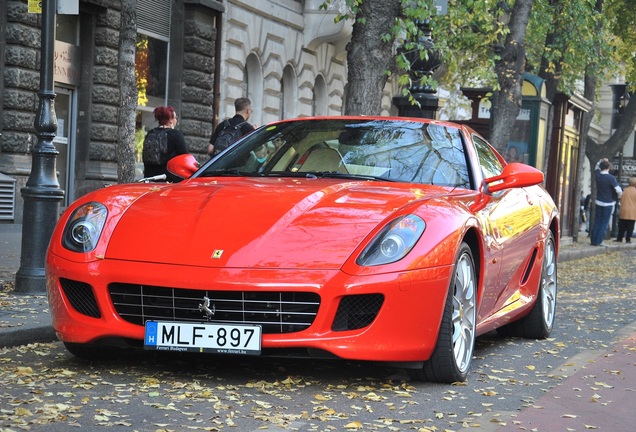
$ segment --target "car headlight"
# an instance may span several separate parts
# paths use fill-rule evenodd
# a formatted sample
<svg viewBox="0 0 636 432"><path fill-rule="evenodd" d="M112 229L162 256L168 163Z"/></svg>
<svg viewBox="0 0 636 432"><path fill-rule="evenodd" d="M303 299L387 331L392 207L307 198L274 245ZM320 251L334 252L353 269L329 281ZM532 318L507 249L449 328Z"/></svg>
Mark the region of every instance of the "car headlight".
<svg viewBox="0 0 636 432"><path fill-rule="evenodd" d="M408 215L397 218L387 225L363 251L356 262L360 266L372 266L391 263L398 261L408 254L424 232L426 224L421 218L415 215Z"/></svg>
<svg viewBox="0 0 636 432"><path fill-rule="evenodd" d="M63 236L63 245L68 249L77 252L88 252L94 249L101 234L108 213L106 207L102 204L95 202L91 202L83 205L75 210L69 219L66 225Z"/></svg>

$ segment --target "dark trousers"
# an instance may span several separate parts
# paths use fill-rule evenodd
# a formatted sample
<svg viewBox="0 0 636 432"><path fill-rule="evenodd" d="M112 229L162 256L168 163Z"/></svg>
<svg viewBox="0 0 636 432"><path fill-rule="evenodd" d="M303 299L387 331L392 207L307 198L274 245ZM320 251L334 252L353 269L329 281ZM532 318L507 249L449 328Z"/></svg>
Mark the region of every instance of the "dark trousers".
<svg viewBox="0 0 636 432"><path fill-rule="evenodd" d="M627 243L629 241L630 243L636 220L619 219L617 240L622 241L624 235Z"/></svg>
<svg viewBox="0 0 636 432"><path fill-rule="evenodd" d="M605 206L595 205L595 217L594 224L592 228L591 237L591 245L599 245L603 242L609 223L614 207L612 206Z"/></svg>

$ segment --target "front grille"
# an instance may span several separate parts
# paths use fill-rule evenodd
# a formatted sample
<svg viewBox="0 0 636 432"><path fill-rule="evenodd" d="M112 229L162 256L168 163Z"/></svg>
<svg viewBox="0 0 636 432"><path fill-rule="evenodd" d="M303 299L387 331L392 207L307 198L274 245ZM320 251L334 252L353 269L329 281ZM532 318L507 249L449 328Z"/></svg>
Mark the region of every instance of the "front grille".
<svg viewBox="0 0 636 432"><path fill-rule="evenodd" d="M332 331L342 331L359 329L371 324L377 315L384 300L383 294L366 294L364 295L352 295L343 297L339 305L332 327Z"/></svg>
<svg viewBox="0 0 636 432"><path fill-rule="evenodd" d="M65 295L74 309L80 313L95 318L100 318L101 316L92 288L89 284L82 282L61 278L60 283Z"/></svg>
<svg viewBox="0 0 636 432"><path fill-rule="evenodd" d="M320 298L318 294L302 292L240 291L209 291L127 284L123 283L111 283L108 288L114 307L121 318L136 325L143 325L149 320L188 322L201 322L207 319L206 314L199 310L199 306L204 304L204 296L209 298L209 309L214 310L214 315L209 319L214 322L255 324L261 325L263 334L278 334L302 331L312 324L320 305Z"/></svg>

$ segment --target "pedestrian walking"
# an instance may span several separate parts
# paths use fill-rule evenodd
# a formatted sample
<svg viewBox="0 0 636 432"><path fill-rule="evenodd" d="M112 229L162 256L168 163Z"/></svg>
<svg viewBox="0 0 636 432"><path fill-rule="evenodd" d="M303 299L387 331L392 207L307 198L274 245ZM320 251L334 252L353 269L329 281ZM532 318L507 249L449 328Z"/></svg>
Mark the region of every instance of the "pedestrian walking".
<svg viewBox="0 0 636 432"><path fill-rule="evenodd" d="M612 166L607 158L603 158L597 162L595 169L596 183L595 217L591 235L591 244L594 246L606 246L602 243L614 209L616 200L620 199L622 194L622 190L615 177L609 173Z"/></svg>
<svg viewBox="0 0 636 432"><path fill-rule="evenodd" d="M181 154L187 154L189 151L183 135L181 131L174 128L178 121L175 109L171 106L160 106L154 109L153 114L159 126L150 130L145 137L143 147L144 177L150 177L164 174L168 182L177 182L182 179L168 172L167 168L167 164L170 159Z"/></svg>
<svg viewBox="0 0 636 432"><path fill-rule="evenodd" d="M624 236L626 243L631 243L631 238L633 233L636 220L636 177L631 177L629 180L629 184L622 193L620 200L620 207L619 216L618 233L616 242L622 242Z"/></svg>
<svg viewBox="0 0 636 432"><path fill-rule="evenodd" d="M241 137L253 131L256 127L248 122L253 111L250 99L246 98L239 98L235 100L235 116L220 123L215 130L210 138L207 152L209 156L215 156Z"/></svg>

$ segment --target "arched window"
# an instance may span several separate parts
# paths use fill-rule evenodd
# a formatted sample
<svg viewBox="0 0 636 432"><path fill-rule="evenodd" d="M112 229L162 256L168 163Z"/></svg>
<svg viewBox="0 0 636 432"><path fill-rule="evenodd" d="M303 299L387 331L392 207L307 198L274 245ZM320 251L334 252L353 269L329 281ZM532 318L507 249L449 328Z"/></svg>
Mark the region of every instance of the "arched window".
<svg viewBox="0 0 636 432"><path fill-rule="evenodd" d="M297 90L297 81L295 72L292 66L288 65L283 69L283 76L281 82L281 111L280 109L281 119L296 117L298 115L296 110L298 101Z"/></svg>
<svg viewBox="0 0 636 432"><path fill-rule="evenodd" d="M245 78L244 82L246 86L244 94L252 101L252 107L254 111L250 119L250 123L259 125L262 124L263 114L262 110L264 89L263 82L263 75L261 63L258 57L252 53L247 56L245 68Z"/></svg>
<svg viewBox="0 0 636 432"><path fill-rule="evenodd" d="M314 84L313 99L313 105L312 110L314 116L322 116L328 114L328 101L327 88L326 83L323 76L319 75L316 79Z"/></svg>

